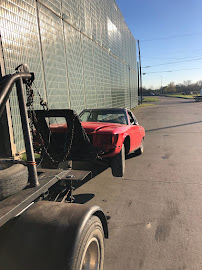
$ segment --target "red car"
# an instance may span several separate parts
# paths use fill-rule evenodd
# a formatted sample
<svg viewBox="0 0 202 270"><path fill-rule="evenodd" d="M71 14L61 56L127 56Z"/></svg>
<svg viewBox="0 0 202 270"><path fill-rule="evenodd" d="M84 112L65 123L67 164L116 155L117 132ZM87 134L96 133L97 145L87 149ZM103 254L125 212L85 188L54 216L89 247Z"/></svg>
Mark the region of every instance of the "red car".
<svg viewBox="0 0 202 270"><path fill-rule="evenodd" d="M42 162L46 166L50 161L49 155L53 159L59 160L57 159L63 160L69 149L72 149L70 156L75 159L74 152L79 158L83 159L88 158L88 153L93 153L94 158L98 156L104 159L106 158L110 160L113 176L122 177L125 170L125 156L130 153L136 151L140 155L143 151L143 142L145 135L145 131L143 127L139 125L135 117L131 111L127 109L115 108L117 109L107 109L103 108L101 109L87 109L81 112L79 116L75 116L77 120L77 124L74 129L74 133L70 133L72 120L68 126L64 123L50 125L51 135L50 133L44 134L44 131L48 130L47 124L44 117L48 116L47 114L51 114L50 116L57 116L60 110L42 112L43 113L43 117L38 119L38 129L39 134L42 134L43 139L41 145L45 145L47 149L45 152L49 152L48 158L47 155L43 155ZM91 142L85 144L83 140L85 136L81 129L81 125L86 132ZM35 138L35 149L40 149L38 137ZM70 109L69 113L74 117L74 113ZM65 142L70 142L71 148L70 146L66 147L67 143ZM42 111L35 111L37 116ZM76 130L76 126L80 130ZM75 135L73 138L71 134ZM80 138L78 134L82 135ZM86 145L88 148L84 149ZM83 156L79 154L83 153Z"/></svg>
<svg viewBox="0 0 202 270"><path fill-rule="evenodd" d="M91 141L93 145L97 150L98 154L103 158L110 158L112 171L113 176L122 177L124 173L125 169L125 156L130 153L135 151L139 154L143 154L143 142L145 135L145 131L143 127L139 125L135 117L131 111L127 109L122 109L118 108L114 109L103 109L87 109L81 112L80 115L81 123Z"/></svg>

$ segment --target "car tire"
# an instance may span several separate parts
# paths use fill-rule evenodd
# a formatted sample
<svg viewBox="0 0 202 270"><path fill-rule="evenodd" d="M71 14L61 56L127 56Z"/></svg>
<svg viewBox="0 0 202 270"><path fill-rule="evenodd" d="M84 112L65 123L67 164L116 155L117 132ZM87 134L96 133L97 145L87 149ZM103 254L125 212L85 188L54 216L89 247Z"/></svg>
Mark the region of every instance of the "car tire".
<svg viewBox="0 0 202 270"><path fill-rule="evenodd" d="M27 185L28 181L28 171L27 167L21 164L15 164L13 165L0 171L0 201L16 193L21 190Z"/></svg>
<svg viewBox="0 0 202 270"><path fill-rule="evenodd" d="M112 175L115 177L122 177L124 175L125 169L125 147L123 143L121 151L116 155L112 157L111 161L111 165Z"/></svg>
<svg viewBox="0 0 202 270"><path fill-rule="evenodd" d="M76 254L73 259L72 268L70 269L75 270L85 270L90 269L95 270L100 269L98 270L103 270L104 256L104 234L102 225L100 219L96 216L92 216L85 226L83 231L78 245L76 250Z"/></svg>
<svg viewBox="0 0 202 270"><path fill-rule="evenodd" d="M136 150L137 155L139 155L143 154L144 148L143 140L142 139L141 145L137 151Z"/></svg>

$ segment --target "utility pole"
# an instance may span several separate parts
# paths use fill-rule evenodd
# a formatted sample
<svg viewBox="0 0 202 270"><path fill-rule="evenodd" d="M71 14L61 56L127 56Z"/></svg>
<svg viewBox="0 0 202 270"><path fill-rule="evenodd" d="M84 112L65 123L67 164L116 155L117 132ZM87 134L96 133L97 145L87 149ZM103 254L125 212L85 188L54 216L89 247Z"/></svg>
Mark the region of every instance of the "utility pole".
<svg viewBox="0 0 202 270"><path fill-rule="evenodd" d="M138 98L140 95L140 88L139 75L139 62L137 62L138 78ZM138 99L138 101L139 101L139 100Z"/></svg>
<svg viewBox="0 0 202 270"><path fill-rule="evenodd" d="M162 93L162 75L160 75L161 77L161 95Z"/></svg>
<svg viewBox="0 0 202 270"><path fill-rule="evenodd" d="M142 103L142 79L141 64L141 58L140 47L139 40L137 40L138 45L139 57L139 63L140 77L139 79L140 83L140 89L141 101L141 105Z"/></svg>

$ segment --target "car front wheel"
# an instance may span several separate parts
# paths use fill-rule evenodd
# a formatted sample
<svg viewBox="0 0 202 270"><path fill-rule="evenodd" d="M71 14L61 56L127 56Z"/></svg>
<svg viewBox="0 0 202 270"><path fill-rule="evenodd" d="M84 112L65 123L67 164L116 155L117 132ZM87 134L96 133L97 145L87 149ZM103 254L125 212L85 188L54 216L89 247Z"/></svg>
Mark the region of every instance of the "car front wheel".
<svg viewBox="0 0 202 270"><path fill-rule="evenodd" d="M116 155L112 157L111 162L112 175L115 177L122 177L124 175L125 169L125 147L123 143L121 151Z"/></svg>
<svg viewBox="0 0 202 270"><path fill-rule="evenodd" d="M137 151L137 155L141 155L143 153L144 149L143 140L142 140L141 144L138 150Z"/></svg>

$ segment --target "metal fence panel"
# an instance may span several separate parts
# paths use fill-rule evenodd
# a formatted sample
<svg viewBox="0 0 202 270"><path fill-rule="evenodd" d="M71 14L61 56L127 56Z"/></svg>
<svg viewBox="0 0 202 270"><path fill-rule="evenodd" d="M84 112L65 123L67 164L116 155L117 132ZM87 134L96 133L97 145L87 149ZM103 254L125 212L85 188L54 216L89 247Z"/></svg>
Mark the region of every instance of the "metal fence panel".
<svg viewBox="0 0 202 270"><path fill-rule="evenodd" d="M67 66L68 79L69 83L70 101L70 107L78 112L85 108L85 91L84 87L83 68L82 46L81 43L81 33L76 30L69 25L65 23L64 22L65 44L66 48Z"/></svg>
<svg viewBox="0 0 202 270"><path fill-rule="evenodd" d="M39 15L39 22L41 42L42 51L44 68L44 73L46 85L47 97L48 105L50 109L54 109L67 108L69 107L68 93L67 80L66 61L66 57L64 47L64 38L63 33L62 20L52 12L40 4L38 5Z"/></svg>
<svg viewBox="0 0 202 270"><path fill-rule="evenodd" d="M2 44L5 64L6 74L13 73L15 68L22 63L26 63L29 64L30 70L35 72L35 84L38 89L43 93L43 84L42 69L39 44L38 33L35 4L36 4L34 0L24 1L7 1L3 0L5 1L1 1L0 13L1 25L1 30ZM24 149L24 143L22 133L21 121L20 120L18 104L16 91L17 90L13 89L10 99L10 103L14 136L17 151ZM39 104L38 98L35 104Z"/></svg>
<svg viewBox="0 0 202 270"><path fill-rule="evenodd" d="M39 108L39 99L36 94L38 89L48 102L49 108L72 108L79 113L83 108L104 107L134 107L138 105L136 42L125 22L122 14L114 0L2 0L0 3L1 31L2 43L6 72L8 74L13 72L15 67L22 63L26 63L30 66L30 70L34 72L36 77L34 90L36 102L35 108ZM21 151L24 147L16 93L14 90L10 99L14 135L17 151Z"/></svg>

